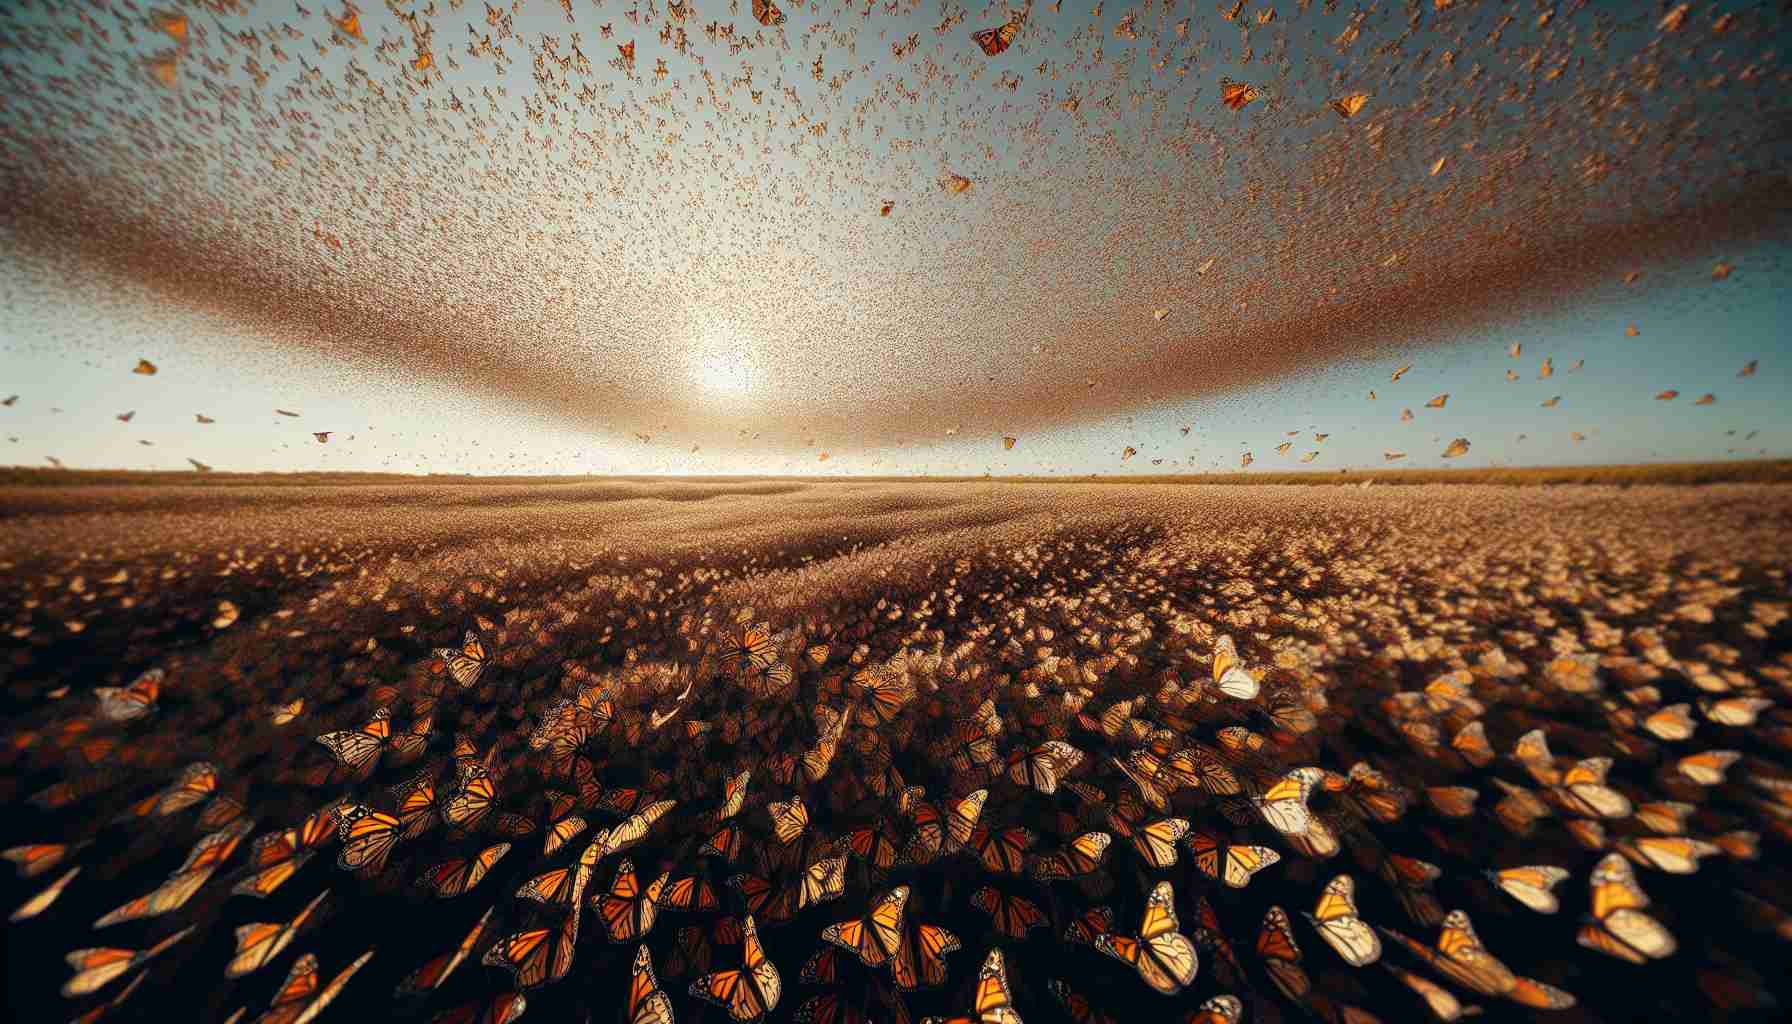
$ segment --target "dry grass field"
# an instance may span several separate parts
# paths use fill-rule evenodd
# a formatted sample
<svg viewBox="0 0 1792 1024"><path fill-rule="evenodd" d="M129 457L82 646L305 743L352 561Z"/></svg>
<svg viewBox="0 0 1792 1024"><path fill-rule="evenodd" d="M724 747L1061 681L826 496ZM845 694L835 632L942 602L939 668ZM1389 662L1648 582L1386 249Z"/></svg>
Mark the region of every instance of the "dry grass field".
<svg viewBox="0 0 1792 1024"><path fill-rule="evenodd" d="M1013 1012L1028 1021L1223 1019L1235 996L1246 1020L1416 1020L1457 1000L1497 1019L1617 1021L1763 1013L1791 994L1777 966L1792 935L1785 846L1792 838L1791 488L1718 482L1672 468L1540 487L1378 474L1371 488L1103 482L243 480L15 477L0 493L0 665L7 844L21 871L0 896L18 906L80 866L53 903L9 926L9 999L22 1014L108 1010L128 987L188 993L198 1020L261 1016L295 961L242 945L241 925L291 922L291 950L315 955L320 985L374 950L341 989L335 1019L511 1012L519 991L532 1019L615 1020L643 944L678 1021L730 1020L708 997L735 983L748 918L781 985L739 997L774 1020L899 1020L971 1011L980 967L999 949ZM140 952L178 934L167 950L64 1000L69 951L111 946ZM1124 958L1153 893L1165 893L1178 918L1140 968ZM896 921L894 966L828 926L877 913ZM437 986L393 996L413 971L467 938L469 956ZM1352 878L1356 911L1308 921L1337 877ZM666 873L658 899L630 895L627 864L643 887ZM1299 952L1280 946L1281 907Z"/></svg>

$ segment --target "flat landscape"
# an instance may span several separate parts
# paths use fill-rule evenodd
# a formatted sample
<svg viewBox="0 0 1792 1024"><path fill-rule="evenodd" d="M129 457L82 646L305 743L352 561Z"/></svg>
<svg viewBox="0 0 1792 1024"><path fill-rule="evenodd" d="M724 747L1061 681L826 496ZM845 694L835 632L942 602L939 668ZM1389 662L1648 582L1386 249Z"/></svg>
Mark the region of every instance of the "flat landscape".
<svg viewBox="0 0 1792 1024"><path fill-rule="evenodd" d="M1414 1020L1480 1006L1488 1019L1619 1021L1775 1013L1792 926L1785 843L1792 840L1792 488L1766 482L1539 486L1385 480L1382 486L756 480L364 481L44 481L24 473L0 491L0 689L4 694L9 909L67 878L66 891L8 926L8 1002L20 1018L184 1004L197 1020L289 1020L310 1003L285 994L310 964L320 990L372 950L337 991L337 1019L511 1013L521 991L532 1019L635 1020L629 981L642 946L676 1020L901 1020L976 1012L981 971L1025 1021L1174 1020ZM179 940L103 977L64 957L103 946L138 952Z"/></svg>

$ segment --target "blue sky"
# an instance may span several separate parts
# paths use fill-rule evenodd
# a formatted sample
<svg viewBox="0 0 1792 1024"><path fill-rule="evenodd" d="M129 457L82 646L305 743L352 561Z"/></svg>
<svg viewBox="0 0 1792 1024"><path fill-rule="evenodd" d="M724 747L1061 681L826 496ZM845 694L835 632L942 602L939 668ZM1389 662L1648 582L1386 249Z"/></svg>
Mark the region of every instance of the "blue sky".
<svg viewBox="0 0 1792 1024"><path fill-rule="evenodd" d="M241 16L201 17L221 79L185 61L179 103L217 118L207 144L171 157L190 136L170 95L133 83L57 102L98 119L30 123L27 103L0 114L11 131L68 147L93 169L135 175L161 208L258 241L268 267L296 267L310 293L353 287L375 306L402 292L424 338L489 309L509 318L440 366L395 343L233 318L192 281L178 294L33 252L0 210L0 399L1 463L156 469L323 470L496 473L1111 474L1237 470L1247 449L1257 471L1378 467L1392 448L1411 466L1553 465L1786 456L1792 282L1782 241L1688 248L1626 287L1618 270L1588 291L1553 292L1541 268L1535 309L1485 311L1478 326L1337 348L1307 337L1292 371L1228 389L1164 395L1151 374L1166 359L1223 364L1248 354L1226 332L1228 308L1296 307L1311 290L1252 230L1299 232L1298 218L1223 220L1253 180L1339 146L1383 150L1363 222L1389 250L1427 244L1429 204L1487 192L1491 209L1527 198L1489 169L1520 140L1538 151L1525 180L1562 176L1595 218L1638 215L1743 166L1783 172L1792 143L1767 137L1722 155L1692 127L1733 141L1736 125L1770 123L1772 86L1655 91L1656 64L1698 76L1772 54L1774 16L1730 3L1700 9L1745 12L1713 55L1704 19L1671 40L1634 4L1567 5L1547 30L1497 4L1421 11L1410 39L1402 9L1375 10L1350 48L1332 43L1353 12L1281 2L1271 26L1256 25L1257 2L1229 24L1202 4L1037 6L1013 50L986 60L965 37L1007 17L993 4L937 35L938 7L789 6L784 36L742 56L703 40L703 23L730 20L721 0L696 5L688 55L659 44L659 22L629 27L620 4L575 3L572 27L552 0L519 4L507 72L463 52L488 20L477 0L457 9L440 0L433 47L461 58L417 102L508 89L486 109L495 146L522 171L451 194L492 248L430 246L389 230L345 185L400 198L406 232L445 198L425 191L433 174L486 168L431 143L399 160L390 147L415 122L366 120L305 100L328 149L265 134L246 108L212 104L218 81L252 92L241 53L217 49L222 30L255 29L345 83L351 61L397 88L413 43L387 8L361 11L370 46L336 46L319 10L306 22L271 4ZM589 173L537 159L501 132L536 94L528 72L534 39L580 30L605 112L567 112L557 139L579 127L621 138ZM868 123L825 145L768 132L763 147L692 97L750 65L770 117ZM1526 136L1550 102L1569 112L1643 68L1634 116ZM810 379L864 408L879 429L805 437ZM48 86L85 57L52 32L66 63L18 48L0 53L0 66ZM1128 374L1101 382L1106 406L1056 416L1054 402L1109 354ZM1581 171L1588 156L1622 151L1635 119L1653 120L1649 164L1630 155L1603 187ZM135 118L134 128L170 144L142 152L86 147L109 118ZM1230 75L1264 84L1267 97L1236 115L1217 106L1217 82ZM568 214L542 184L599 192L619 181L623 198ZM1534 95L1451 112L1504 73ZM95 49L112 58L140 59L168 42L143 31ZM543 256L517 240L539 229L566 230L575 253ZM358 262L318 257L313 221L345 235ZM1323 101L1360 88L1374 94L1364 115L1343 124ZM263 61L270 99L298 82L299 64ZM636 78L604 66L622 38L638 40ZM327 170L316 161L348 144L369 150L368 162ZM943 196L933 181L948 170L977 179L966 198ZM835 92L807 74L818 52L832 75L856 70ZM496 381L444 364L484 365L487 353L510 360ZM266 211L296 203L297 221L269 234ZM31 179L37 168L0 159L0 183ZM1228 257L1213 278L1189 273L1209 254ZM898 61L888 47L912 32L921 49ZM1432 152L1453 155L1445 176L1426 174ZM292 17L311 38L289 41L276 27ZM1472 442L1466 458L1440 458L1454 437ZM144 356L162 368L153 378L128 372ZM884 197L900 202L889 221L870 214ZM1159 301L1174 308L1161 327L1147 316ZM1710 280L1718 259L1736 267L1728 281ZM758 31L741 3L731 23ZM1131 13L1140 39L1115 35ZM741 87L731 102L757 118ZM787 85L805 106L778 105ZM947 378L981 389L963 399Z"/></svg>

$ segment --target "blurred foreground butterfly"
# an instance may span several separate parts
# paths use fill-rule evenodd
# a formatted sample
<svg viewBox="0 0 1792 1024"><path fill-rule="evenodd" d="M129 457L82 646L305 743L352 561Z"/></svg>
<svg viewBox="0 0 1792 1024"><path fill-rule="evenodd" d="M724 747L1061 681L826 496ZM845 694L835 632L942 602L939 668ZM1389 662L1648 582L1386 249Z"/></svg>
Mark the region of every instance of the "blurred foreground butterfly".
<svg viewBox="0 0 1792 1024"><path fill-rule="evenodd" d="M923 1018L921 1024L1021 1024L1021 1017L1012 1009L1012 1000L1006 974L1004 957L1000 948L992 948L980 968L971 1014L949 1018L933 1017Z"/></svg>

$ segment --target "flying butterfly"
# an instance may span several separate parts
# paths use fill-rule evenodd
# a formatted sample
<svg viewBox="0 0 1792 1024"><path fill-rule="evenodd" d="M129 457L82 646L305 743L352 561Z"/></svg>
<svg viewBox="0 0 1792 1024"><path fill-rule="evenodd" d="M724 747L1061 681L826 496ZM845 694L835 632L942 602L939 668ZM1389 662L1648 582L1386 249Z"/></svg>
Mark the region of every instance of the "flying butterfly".
<svg viewBox="0 0 1792 1024"><path fill-rule="evenodd" d="M753 917L749 914L742 925L743 967L704 975L693 982L690 988L690 995L725 1008L732 1020L743 1022L757 1020L777 1006L781 992L781 980L775 965L767 958L759 941Z"/></svg>
<svg viewBox="0 0 1792 1024"><path fill-rule="evenodd" d="M1174 891L1169 881L1160 881L1151 892L1137 937L1107 933L1096 936L1095 947L1104 953L1131 965L1149 986L1163 994L1174 995L1193 982L1198 968L1198 956L1191 941L1179 931L1174 905Z"/></svg>
<svg viewBox="0 0 1792 1024"><path fill-rule="evenodd" d="M1360 916L1355 903L1355 886L1353 878L1347 874L1341 874L1329 882L1323 890L1314 912L1306 915L1308 921L1340 957L1352 967L1363 967L1378 961L1382 952L1381 942L1377 934Z"/></svg>

